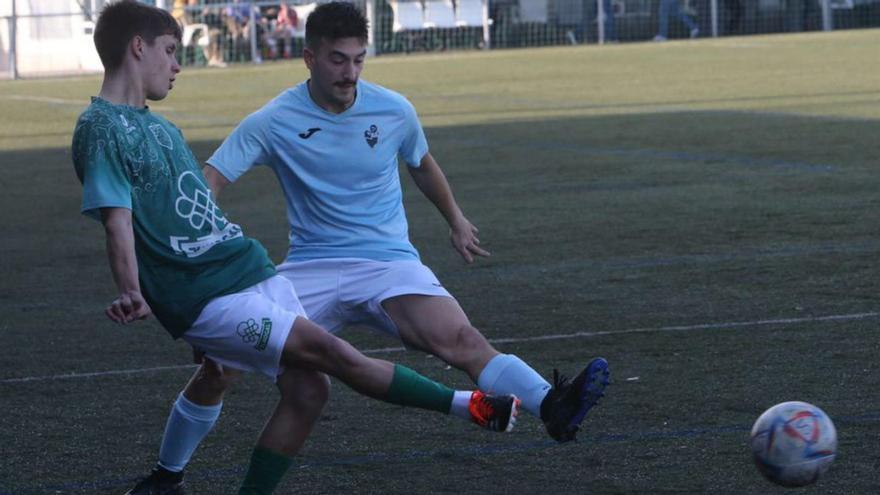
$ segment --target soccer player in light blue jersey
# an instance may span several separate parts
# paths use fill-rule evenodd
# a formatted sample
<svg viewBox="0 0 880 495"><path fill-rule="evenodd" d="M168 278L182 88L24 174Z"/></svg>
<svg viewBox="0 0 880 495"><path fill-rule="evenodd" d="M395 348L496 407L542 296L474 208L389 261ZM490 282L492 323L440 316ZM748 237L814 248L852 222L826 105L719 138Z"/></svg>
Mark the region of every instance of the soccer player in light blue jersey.
<svg viewBox="0 0 880 495"><path fill-rule="evenodd" d="M95 27L95 43L106 71L100 93L77 119L71 151L74 167L83 187L82 213L103 222L109 262L119 295L106 309L106 315L115 322L125 325L154 315L170 334L202 350L215 366L260 372L277 383L282 395L258 442L240 493L270 493L291 463L289 455L298 450L318 418L327 399L329 374L362 394L385 401L460 416L495 431L510 431L519 401L513 396L495 397L476 391L455 391L399 365L367 357L308 319L289 279L278 275L264 248L228 219L213 199L206 180L179 129L147 107L145 101L165 99L181 69L174 55L182 37L180 27L166 11L130 0L107 4ZM180 395L175 408L197 426L212 424L221 407L199 395ZM133 492L172 495L184 493L181 473L158 472L150 478L161 483L143 483ZM172 443L185 441L172 431Z"/></svg>
<svg viewBox="0 0 880 495"><path fill-rule="evenodd" d="M470 322L459 305L422 261L408 237L397 162L401 157L416 184L450 224L452 244L468 264L489 253L480 247L476 227L464 216L440 167L431 154L414 107L400 94L360 79L367 46L367 19L349 2L332 2L318 6L307 20L304 59L311 78L284 92L242 121L208 160L205 173L210 189L216 194L256 165L269 166L279 179L286 200L291 244L285 261L277 267L279 275L292 282L310 318L333 333L350 324L368 325L403 341L407 346L429 352L468 374L482 392L518 396L524 408L543 421L550 436L559 442L572 441L585 414L601 397L608 382L608 364L602 357L591 360L572 382L555 375L552 385L518 357L498 352ZM210 404L219 404L232 372L224 371L207 361L183 392L192 397L211 397ZM178 457L160 454L159 465L182 470L202 436L192 434ZM186 431L200 429L185 416L172 413L162 445Z"/></svg>

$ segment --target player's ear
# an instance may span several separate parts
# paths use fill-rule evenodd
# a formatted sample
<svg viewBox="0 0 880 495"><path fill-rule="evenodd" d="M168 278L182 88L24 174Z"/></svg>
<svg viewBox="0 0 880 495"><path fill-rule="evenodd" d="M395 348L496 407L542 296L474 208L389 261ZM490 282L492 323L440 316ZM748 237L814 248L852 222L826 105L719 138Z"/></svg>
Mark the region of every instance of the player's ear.
<svg viewBox="0 0 880 495"><path fill-rule="evenodd" d="M135 35L129 43L129 51L135 59L142 59L146 43L144 39L140 35Z"/></svg>
<svg viewBox="0 0 880 495"><path fill-rule="evenodd" d="M311 70L315 60L315 54L312 49L308 47L303 47L303 59L307 69Z"/></svg>

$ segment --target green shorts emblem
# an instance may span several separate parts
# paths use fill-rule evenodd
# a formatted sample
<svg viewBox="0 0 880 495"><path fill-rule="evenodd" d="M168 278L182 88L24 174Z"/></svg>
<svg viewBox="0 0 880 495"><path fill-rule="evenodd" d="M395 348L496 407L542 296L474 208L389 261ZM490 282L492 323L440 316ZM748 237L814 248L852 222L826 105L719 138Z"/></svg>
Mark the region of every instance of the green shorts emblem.
<svg viewBox="0 0 880 495"><path fill-rule="evenodd" d="M262 318L262 331L259 339L255 347L256 349L261 351L265 349L267 345L271 332L272 328L272 324L271 320L267 318Z"/></svg>

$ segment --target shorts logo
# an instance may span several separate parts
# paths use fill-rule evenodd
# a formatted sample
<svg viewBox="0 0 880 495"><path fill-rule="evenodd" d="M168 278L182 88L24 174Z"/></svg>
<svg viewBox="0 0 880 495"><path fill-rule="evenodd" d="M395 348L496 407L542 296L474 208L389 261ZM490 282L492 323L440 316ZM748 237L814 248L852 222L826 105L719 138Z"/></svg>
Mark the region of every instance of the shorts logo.
<svg viewBox="0 0 880 495"><path fill-rule="evenodd" d="M237 327L236 332L242 339L245 344L253 344L256 350L261 351L266 348L272 329L272 321L268 318L262 318L262 329L253 318L240 322Z"/></svg>

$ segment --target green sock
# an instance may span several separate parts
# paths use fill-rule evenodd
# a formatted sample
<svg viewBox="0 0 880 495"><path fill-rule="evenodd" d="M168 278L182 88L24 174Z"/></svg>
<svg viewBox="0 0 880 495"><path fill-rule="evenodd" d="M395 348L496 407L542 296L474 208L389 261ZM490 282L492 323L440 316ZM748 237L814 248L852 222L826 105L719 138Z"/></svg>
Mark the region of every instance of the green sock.
<svg viewBox="0 0 880 495"><path fill-rule="evenodd" d="M421 375L413 370L401 365L395 365L393 378L386 397L387 401L394 404L437 411L448 414L450 410L454 394L454 390Z"/></svg>
<svg viewBox="0 0 880 495"><path fill-rule="evenodd" d="M293 458L273 451L263 447L257 446L253 451L247 473L239 490L239 495L270 495L277 486L293 462Z"/></svg>

